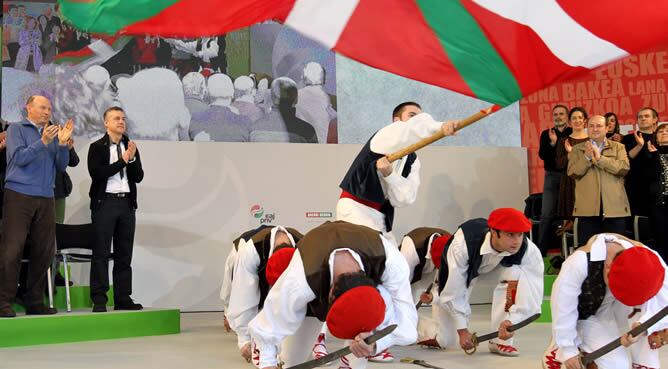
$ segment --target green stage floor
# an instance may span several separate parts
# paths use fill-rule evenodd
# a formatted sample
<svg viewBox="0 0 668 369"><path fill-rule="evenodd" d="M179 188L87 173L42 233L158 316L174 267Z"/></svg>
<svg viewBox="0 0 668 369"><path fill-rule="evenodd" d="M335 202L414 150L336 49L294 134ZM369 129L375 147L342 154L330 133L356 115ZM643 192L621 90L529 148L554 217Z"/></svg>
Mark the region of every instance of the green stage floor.
<svg viewBox="0 0 668 369"><path fill-rule="evenodd" d="M0 319L0 347L11 347L87 341L158 335L176 334L180 332L180 311L176 309L146 309L139 311L114 311L112 307L107 313L93 313L89 310L75 311L71 313L61 312L55 315L47 316L26 316L20 313L16 318L8 318Z"/></svg>

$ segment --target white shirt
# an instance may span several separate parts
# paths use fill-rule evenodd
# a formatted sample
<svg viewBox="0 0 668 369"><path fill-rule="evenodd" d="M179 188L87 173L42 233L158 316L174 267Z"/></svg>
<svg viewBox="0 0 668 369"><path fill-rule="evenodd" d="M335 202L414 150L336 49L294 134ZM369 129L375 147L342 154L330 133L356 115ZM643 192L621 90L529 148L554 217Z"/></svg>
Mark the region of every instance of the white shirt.
<svg viewBox="0 0 668 369"><path fill-rule="evenodd" d="M428 113L421 113L404 122L398 121L380 129L371 140L370 145L371 152L387 155L413 144L440 131L442 126L442 122L437 122ZM401 175L406 163L407 156L392 163L393 167L392 173L386 177L377 171L385 197L389 200L393 207L398 208L413 204L416 199L420 181L420 161L416 158L407 177ZM348 198L340 198L337 204L337 220L342 220L352 223L367 226L381 232L386 232L384 216L381 212Z"/></svg>
<svg viewBox="0 0 668 369"><path fill-rule="evenodd" d="M447 281L439 297L439 303L452 317L455 323L456 329L464 329L468 327L471 313L471 309L468 299L470 287L466 287L467 274L469 265L468 250L462 229L458 229L453 236L453 240L447 251L447 260L449 272ZM543 296L543 278L544 266L542 256L538 248L531 240L527 240L527 249L520 264L518 265L520 273L515 303L509 308L508 319L513 323L517 323L533 314L540 313ZM491 247L491 234L487 231L480 253L482 260L478 272L479 276L495 269L504 257L511 254L507 252L498 252Z"/></svg>
<svg viewBox="0 0 668 369"><path fill-rule="evenodd" d="M410 237L406 236L402 239L400 252L407 262L409 269L409 280L413 279L413 274L416 266L419 265L420 261L414 242ZM436 269L434 264L431 260L431 245L435 237L439 237L439 233L434 233L427 239L428 245L425 257L426 261L422 271L422 279L425 279L426 275L435 271Z"/></svg>
<svg viewBox="0 0 668 369"><path fill-rule="evenodd" d="M387 155L411 145L440 131L442 126L442 122L437 122L428 113L421 113L404 122L397 121L379 130L370 141L370 150L375 153ZM381 180L384 193L394 207L400 207L409 205L415 202L420 181L419 174L420 165L417 159L411 168L411 173L405 179L401 174L405 165L406 157L394 162L392 172L388 177L384 177L378 170L377 174Z"/></svg>
<svg viewBox="0 0 668 369"><path fill-rule="evenodd" d="M305 319L307 310L307 304L317 297L307 283L301 256L297 249L288 267L270 291L264 305L263 309L249 324L249 330L260 351L260 368L277 365L277 348L284 338L295 333ZM393 345L408 345L414 343L417 339L417 313L412 301L408 276L408 266L394 244L380 235L386 255L385 271L381 277L382 295L392 299L386 302L386 318L383 324L398 324L397 328L389 335L376 342L377 353ZM310 346L303 349L309 352Z"/></svg>
<svg viewBox="0 0 668 369"><path fill-rule="evenodd" d="M260 263L260 259L256 248L252 239L246 241L240 240L238 245L237 256L233 270L233 273L228 311L226 313L230 326L234 330L238 337L238 347L241 349L246 343L250 342L250 336L248 332L248 323L257 315L260 298L259 279L258 270ZM293 246L295 242L291 234L282 226L277 226L271 229L270 238L270 251L269 255L273 254L275 243L275 236L277 231L281 230L287 234Z"/></svg>
<svg viewBox="0 0 668 369"><path fill-rule="evenodd" d="M124 177L121 180L120 172L108 178L107 182L106 193L129 193L130 191L127 174L125 167L120 170L124 173ZM110 141L109 149L110 151L110 160L109 164L116 163L119 159L117 152L117 144L115 144ZM121 144L121 155L126 151L124 145Z"/></svg>
<svg viewBox="0 0 668 369"><path fill-rule="evenodd" d="M579 354L578 347L581 343L576 328L578 320L578 298L581 292L582 283L588 277L588 267L586 251L576 250L571 256L566 259L554 284L551 297L552 329L555 343L560 349L560 359L564 360ZM606 241L618 243L627 249L635 245L613 234L599 234L591 245L590 254L590 261L604 261L607 256L607 250ZM653 297L640 307L641 315L639 322L644 322L663 308L668 305L668 278L664 278L663 286L657 295ZM613 304L620 304L606 287L606 295L598 311L602 311L609 308ZM664 318L648 329L648 335L668 327L668 318ZM665 263L658 257L665 269Z"/></svg>
<svg viewBox="0 0 668 369"><path fill-rule="evenodd" d="M426 261L422 271L422 276L420 280L411 284L414 303L418 302L421 294L424 292L433 284L432 288L432 296L433 298L431 304L436 304L438 300L438 294L433 293L438 286L438 270L431 259L431 245L434 239L440 235L437 233L433 233L428 240L428 247L425 255ZM413 280L415 268L419 263L420 261L414 242L410 237L404 236L401 245L400 252L407 262L409 269L409 281Z"/></svg>

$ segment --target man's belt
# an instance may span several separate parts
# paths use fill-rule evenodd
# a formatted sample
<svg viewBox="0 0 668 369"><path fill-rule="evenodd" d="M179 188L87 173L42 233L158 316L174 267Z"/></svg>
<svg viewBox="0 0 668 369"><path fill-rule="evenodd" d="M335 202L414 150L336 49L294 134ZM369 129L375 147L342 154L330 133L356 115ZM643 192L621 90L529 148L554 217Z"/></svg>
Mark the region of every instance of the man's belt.
<svg viewBox="0 0 668 369"><path fill-rule="evenodd" d="M105 193L105 197L112 198L124 198L129 197L130 193Z"/></svg>
<svg viewBox="0 0 668 369"><path fill-rule="evenodd" d="M340 196L340 198L348 198L363 205L367 206L376 210L380 212L382 205L383 204L375 202L362 199L344 190L342 190L342 192Z"/></svg>

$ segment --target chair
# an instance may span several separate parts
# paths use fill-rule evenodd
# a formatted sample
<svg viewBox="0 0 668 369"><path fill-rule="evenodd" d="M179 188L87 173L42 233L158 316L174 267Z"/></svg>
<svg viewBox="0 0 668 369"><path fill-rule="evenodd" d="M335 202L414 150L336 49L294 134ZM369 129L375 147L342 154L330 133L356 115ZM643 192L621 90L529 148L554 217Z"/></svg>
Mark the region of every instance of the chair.
<svg viewBox="0 0 668 369"><path fill-rule="evenodd" d="M641 216L635 215L633 221L633 235L627 230L621 234L627 237L633 237L633 239L647 244L653 242L653 236L649 222L649 218L645 216ZM574 221L573 232L564 232L562 235L562 252L566 258L579 246L578 241L578 218L576 217ZM572 244L569 248L568 241L572 238Z"/></svg>
<svg viewBox="0 0 668 369"><path fill-rule="evenodd" d="M641 242L645 244L649 243L652 244L653 238L653 234L649 222L649 218L645 216L641 216L635 215L633 225L634 226L633 233L633 239Z"/></svg>
<svg viewBox="0 0 668 369"><path fill-rule="evenodd" d="M573 227L572 232L565 231L562 235L562 253L565 260L575 249L579 247L578 240L578 218L576 217L573 222ZM568 241L571 239L572 243L569 247Z"/></svg>
<svg viewBox="0 0 668 369"><path fill-rule="evenodd" d="M524 213L527 218L532 222L532 226L529 232L529 239L535 242L533 236L533 230L534 226L540 226L541 219L542 199L542 193L535 193L529 195L525 200L525 206Z"/></svg>
<svg viewBox="0 0 668 369"><path fill-rule="evenodd" d="M53 281L54 276L52 276L52 272L51 274L52 269L50 266L47 270L47 286L49 302L49 306L50 308L54 308L54 304ZM29 262L29 258L22 258L20 263L27 263Z"/></svg>
<svg viewBox="0 0 668 369"><path fill-rule="evenodd" d="M92 251L96 241L96 235L92 223L75 225L69 224L56 224L56 258L63 263L66 294L67 312L72 312L71 306L68 263L88 263L92 262ZM110 260L113 256L114 255L110 255Z"/></svg>

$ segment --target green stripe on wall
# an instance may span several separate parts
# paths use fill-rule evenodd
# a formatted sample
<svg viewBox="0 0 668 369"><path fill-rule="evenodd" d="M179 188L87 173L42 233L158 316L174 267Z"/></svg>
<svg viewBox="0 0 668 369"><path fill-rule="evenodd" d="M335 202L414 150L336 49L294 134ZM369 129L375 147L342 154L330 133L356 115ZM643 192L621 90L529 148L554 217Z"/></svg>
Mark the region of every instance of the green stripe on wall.
<svg viewBox="0 0 668 369"><path fill-rule="evenodd" d="M511 72L470 13L464 8L458 0L416 0L428 24L432 29L440 41L443 48L455 67L474 93L477 98L504 106L508 105L520 99L522 95L519 85Z"/></svg>

